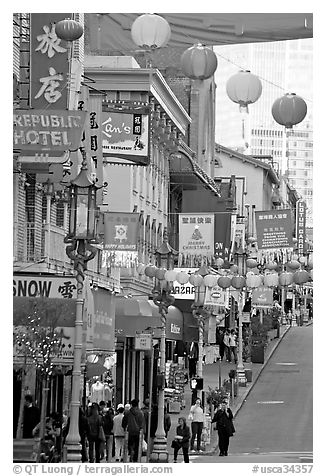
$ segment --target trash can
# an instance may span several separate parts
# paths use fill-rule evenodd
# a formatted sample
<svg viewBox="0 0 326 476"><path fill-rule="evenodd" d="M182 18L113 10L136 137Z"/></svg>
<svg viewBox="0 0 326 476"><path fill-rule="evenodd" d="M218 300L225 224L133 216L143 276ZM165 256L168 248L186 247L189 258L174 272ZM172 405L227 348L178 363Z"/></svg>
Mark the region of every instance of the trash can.
<svg viewBox="0 0 326 476"><path fill-rule="evenodd" d="M245 370L245 374L247 381L248 382L250 382L248 383L252 382L252 370L250 369L245 369L244 372Z"/></svg>
<svg viewBox="0 0 326 476"><path fill-rule="evenodd" d="M251 350L251 362L254 363L264 363L264 346L263 344L260 344L256 345L252 345Z"/></svg>

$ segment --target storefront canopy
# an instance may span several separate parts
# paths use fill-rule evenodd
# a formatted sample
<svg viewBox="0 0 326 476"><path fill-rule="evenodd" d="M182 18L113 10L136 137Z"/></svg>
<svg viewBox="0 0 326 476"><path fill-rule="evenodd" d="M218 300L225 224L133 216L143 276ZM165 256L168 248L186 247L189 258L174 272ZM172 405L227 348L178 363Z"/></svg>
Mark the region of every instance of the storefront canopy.
<svg viewBox="0 0 326 476"><path fill-rule="evenodd" d="M132 299L123 299L117 299L116 306L116 330L117 336L128 337L135 337L136 333L149 331L153 331L154 338L159 338L161 334L161 327L162 325L158 308L152 301ZM181 311L174 306L170 306L168 312L166 322L166 338L172 340L183 340L183 315Z"/></svg>
<svg viewBox="0 0 326 476"><path fill-rule="evenodd" d="M299 13L291 12L289 13L156 13L168 20L172 32L168 47L182 47L187 48L195 43L201 43L207 45L223 45L309 38L313 37L313 13ZM137 49L131 38L131 27L134 20L143 13L91 13L86 15L89 30L90 46L91 50L105 50L110 54L129 54Z"/></svg>

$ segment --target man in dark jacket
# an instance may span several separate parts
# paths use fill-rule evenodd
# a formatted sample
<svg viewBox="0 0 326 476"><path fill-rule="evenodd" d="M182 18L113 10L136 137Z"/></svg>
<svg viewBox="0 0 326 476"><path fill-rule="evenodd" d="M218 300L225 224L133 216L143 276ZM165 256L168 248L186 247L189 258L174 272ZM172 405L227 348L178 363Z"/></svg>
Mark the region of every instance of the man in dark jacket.
<svg viewBox="0 0 326 476"><path fill-rule="evenodd" d="M136 399L131 400L131 406L130 410L126 412L123 418L122 423L123 428L128 431L128 449L130 454L130 458L132 462L138 462L139 438L141 429L144 430L145 426L145 421L143 413L138 406L139 401Z"/></svg>
<svg viewBox="0 0 326 476"><path fill-rule="evenodd" d="M219 456L228 456L229 438L234 435L235 429L233 423L233 414L230 408L228 408L228 402L224 399L221 404L221 409L217 410L211 422L216 422L216 427L218 431L219 441L219 446L220 452Z"/></svg>
<svg viewBox="0 0 326 476"><path fill-rule="evenodd" d="M23 438L33 438L33 433L32 435L33 430L40 421L40 412L37 407L33 405L33 400L31 395L25 395L25 402L23 418Z"/></svg>

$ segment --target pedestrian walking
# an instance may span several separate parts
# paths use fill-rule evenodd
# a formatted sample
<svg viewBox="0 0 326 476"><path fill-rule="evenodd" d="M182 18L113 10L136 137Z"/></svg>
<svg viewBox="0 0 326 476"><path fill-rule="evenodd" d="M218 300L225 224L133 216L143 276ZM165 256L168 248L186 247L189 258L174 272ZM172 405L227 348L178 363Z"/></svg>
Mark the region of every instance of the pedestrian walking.
<svg viewBox="0 0 326 476"><path fill-rule="evenodd" d="M232 354L233 356L235 365L237 362L237 350L236 333L234 329L232 329L229 338L229 349L230 363L232 360Z"/></svg>
<svg viewBox="0 0 326 476"><path fill-rule="evenodd" d="M167 438L169 430L170 430L171 426L171 418L169 414L167 412L167 408L168 407L164 406L164 425L165 437Z"/></svg>
<svg viewBox="0 0 326 476"><path fill-rule="evenodd" d="M33 438L33 430L40 421L40 412L38 407L33 404L33 400L31 395L26 395L25 398L23 418L23 438Z"/></svg>
<svg viewBox="0 0 326 476"><path fill-rule="evenodd" d="M229 362L231 361L230 350L230 330L226 328L223 339L224 347L225 358L227 362Z"/></svg>
<svg viewBox="0 0 326 476"><path fill-rule="evenodd" d="M216 335L216 342L219 347L219 353L221 362L222 361L224 356L224 344L223 340L224 336L222 330L217 328Z"/></svg>
<svg viewBox="0 0 326 476"><path fill-rule="evenodd" d="M201 405L201 399L197 398L194 405L191 406L189 415L189 419L191 422L191 432L192 432L190 444L190 451L194 453L194 442L196 437L197 448L197 452L202 452L200 447L201 441L201 437L203 426L204 418L204 414L203 409Z"/></svg>
<svg viewBox="0 0 326 476"><path fill-rule="evenodd" d="M122 421L124 416L124 408L123 404L119 404L117 408L118 413L113 418L113 431L115 447L115 462L123 462L123 457L124 439L125 431L122 425Z"/></svg>
<svg viewBox="0 0 326 476"><path fill-rule="evenodd" d="M110 439L113 440L113 421L114 413L112 408L110 407L106 407L105 410L106 410L103 415L103 428L105 436L105 442L104 442L106 453L106 462L110 462L111 461L112 451L112 443L110 446Z"/></svg>
<svg viewBox="0 0 326 476"><path fill-rule="evenodd" d="M100 464L101 454L100 456L101 443L104 439L103 423L102 418L99 414L99 407L97 403L93 403L90 409L90 415L88 418L88 432L87 437L89 444L89 462L94 463L94 449L95 451L95 462Z"/></svg>
<svg viewBox="0 0 326 476"><path fill-rule="evenodd" d="M139 402L138 399L133 399L131 402L131 406L130 410L126 412L123 418L122 423L123 428L128 431L128 449L130 454L130 458L132 462L137 462L138 460L139 439L140 435L140 430L144 430L145 426L145 421L144 416L142 412L138 406Z"/></svg>
<svg viewBox="0 0 326 476"><path fill-rule="evenodd" d="M174 450L174 463L177 463L177 458L180 448L182 448L184 460L184 463L189 463L189 451L190 429L187 425L185 417L178 417L178 425L176 429L176 436L171 445Z"/></svg>
<svg viewBox="0 0 326 476"><path fill-rule="evenodd" d="M233 414L231 410L228 406L228 400L223 400L221 404L221 408L217 410L212 419L212 423L216 422L216 428L218 432L219 441L218 445L220 451L219 456L228 456L229 440L230 436L233 436L235 429L233 423Z"/></svg>

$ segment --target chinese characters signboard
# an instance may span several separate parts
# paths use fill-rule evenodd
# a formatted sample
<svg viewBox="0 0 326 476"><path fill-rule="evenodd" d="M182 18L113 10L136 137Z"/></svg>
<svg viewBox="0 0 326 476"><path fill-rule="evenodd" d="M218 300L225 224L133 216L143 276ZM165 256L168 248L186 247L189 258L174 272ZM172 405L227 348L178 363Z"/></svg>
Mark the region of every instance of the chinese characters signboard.
<svg viewBox="0 0 326 476"><path fill-rule="evenodd" d="M214 255L214 214L209 214L202 213L198 214L179 214L179 250L182 255L198 256L199 257L210 257Z"/></svg>
<svg viewBox="0 0 326 476"><path fill-rule="evenodd" d="M133 162L139 165L148 165L149 161L149 108L141 108L133 110L118 110L103 104L102 119L102 146L103 156L110 156L124 158Z"/></svg>
<svg viewBox="0 0 326 476"><path fill-rule="evenodd" d="M13 119L14 130L13 134L14 148L24 151L41 152L49 152L53 153L76 149L79 147L86 117L86 113L81 111L66 111L54 110L47 112L43 110L33 110L29 111L23 110L14 110Z"/></svg>
<svg viewBox="0 0 326 476"><path fill-rule="evenodd" d="M69 54L69 47L65 42L58 38L55 32L55 23L66 18L72 18L72 13L31 13L30 32L30 43L30 107L37 109L60 109L65 110L68 106L68 100Z"/></svg>
<svg viewBox="0 0 326 476"><path fill-rule="evenodd" d="M303 255L305 250L306 230L306 205L304 201L302 200L298 200L296 204L296 234L298 250L298 255L301 256Z"/></svg>
<svg viewBox="0 0 326 476"><path fill-rule="evenodd" d="M256 223L257 241L258 249L263 250L267 250L285 248L293 248L293 240L292 236L293 226L291 214L291 209L277 209L279 210L261 211L255 212Z"/></svg>
<svg viewBox="0 0 326 476"><path fill-rule="evenodd" d="M252 306L260 308L272 308L273 306L273 289L268 287L262 286L252 290Z"/></svg>

